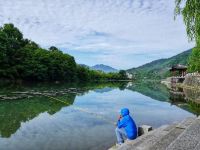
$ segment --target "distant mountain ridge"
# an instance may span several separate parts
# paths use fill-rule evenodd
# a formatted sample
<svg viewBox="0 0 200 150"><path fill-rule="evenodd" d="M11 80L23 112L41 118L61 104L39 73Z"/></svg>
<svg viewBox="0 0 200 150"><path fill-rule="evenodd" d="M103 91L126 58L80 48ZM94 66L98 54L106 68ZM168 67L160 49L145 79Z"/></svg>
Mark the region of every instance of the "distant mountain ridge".
<svg viewBox="0 0 200 150"><path fill-rule="evenodd" d="M136 68L133 68L126 71L135 75L133 76L138 79L144 78L153 79L151 78L161 79L166 77L169 76L169 69L174 65L179 64L186 65L188 64L188 60L190 55L192 51L193 50L188 50L186 51L181 53L177 55L166 59L162 59L156 60L141 66Z"/></svg>
<svg viewBox="0 0 200 150"><path fill-rule="evenodd" d="M102 71L106 73L114 72L118 72L118 70L109 66L102 64L98 64L96 65L91 67L91 69L96 70Z"/></svg>
<svg viewBox="0 0 200 150"><path fill-rule="evenodd" d="M98 64L93 66L89 66L84 64L80 64L80 66L84 67L89 68L92 70L102 71L106 73L112 73L110 72L114 73L118 72L118 70L110 66L102 64Z"/></svg>

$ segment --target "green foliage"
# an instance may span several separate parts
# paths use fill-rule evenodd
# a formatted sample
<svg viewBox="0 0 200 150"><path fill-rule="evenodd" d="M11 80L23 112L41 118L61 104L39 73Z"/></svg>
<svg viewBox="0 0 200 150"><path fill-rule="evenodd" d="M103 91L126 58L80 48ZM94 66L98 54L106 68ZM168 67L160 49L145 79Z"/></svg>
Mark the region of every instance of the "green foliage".
<svg viewBox="0 0 200 150"><path fill-rule="evenodd" d="M16 28L11 24L5 24L3 28L0 28L0 68L1 66L0 71L1 76L7 76L10 78L19 77L20 75L20 70L22 66L20 65L23 60L24 56L25 55L23 50L21 48L25 46L27 43L27 41L23 39L22 33ZM16 67L13 67L14 66Z"/></svg>
<svg viewBox="0 0 200 150"><path fill-rule="evenodd" d="M200 44L200 1L198 0L176 0L176 3L175 14L178 15L182 14L184 21L186 25L187 35L188 33L189 40L195 40L198 47ZM183 9L181 6L184 1L185 3Z"/></svg>
<svg viewBox="0 0 200 150"><path fill-rule="evenodd" d="M200 71L200 33L200 1L198 0L176 0L176 3L175 14L178 15L182 14L184 21L186 25L186 30L190 41L196 40L196 46L199 48L194 48L191 56L189 62L189 71L192 72L196 71ZM181 6L183 2L185 2L183 6L185 6L182 8Z"/></svg>
<svg viewBox="0 0 200 150"><path fill-rule="evenodd" d="M189 50L182 53L167 59L163 59L157 60L139 67L137 68L129 69L128 72L133 74L135 79L160 79L165 78L169 76L170 76L170 74L169 69L174 65L178 64L187 65L188 63L188 59L192 51L190 50Z"/></svg>
<svg viewBox="0 0 200 150"><path fill-rule="evenodd" d="M64 53L60 50L54 46L50 46L49 50L41 48L38 44L27 39L23 39L23 34L12 24L6 24L0 28L0 79L18 80L37 81L65 81L69 82L74 81L106 80L120 79L121 76L116 73L114 74L106 74L102 72L90 70L89 68L82 67L76 64L74 57Z"/></svg>
<svg viewBox="0 0 200 150"><path fill-rule="evenodd" d="M197 47L193 49L192 52L192 53L189 59L189 71L192 72L200 71L200 47L197 48Z"/></svg>
<svg viewBox="0 0 200 150"><path fill-rule="evenodd" d="M127 79L126 71L124 70L120 70L119 73L120 78L123 79Z"/></svg>

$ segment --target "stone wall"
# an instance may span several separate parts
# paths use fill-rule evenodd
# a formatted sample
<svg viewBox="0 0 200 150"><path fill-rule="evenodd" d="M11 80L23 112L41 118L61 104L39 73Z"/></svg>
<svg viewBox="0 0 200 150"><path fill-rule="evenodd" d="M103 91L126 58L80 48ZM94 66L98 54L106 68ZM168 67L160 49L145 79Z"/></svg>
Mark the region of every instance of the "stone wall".
<svg viewBox="0 0 200 150"><path fill-rule="evenodd" d="M183 90L185 95L185 99L191 101L191 102L195 102L196 104L200 104L200 90L196 90L185 88Z"/></svg>
<svg viewBox="0 0 200 150"><path fill-rule="evenodd" d="M191 74L187 74L185 78L184 85L191 86L200 87L200 74L198 73L189 73Z"/></svg>

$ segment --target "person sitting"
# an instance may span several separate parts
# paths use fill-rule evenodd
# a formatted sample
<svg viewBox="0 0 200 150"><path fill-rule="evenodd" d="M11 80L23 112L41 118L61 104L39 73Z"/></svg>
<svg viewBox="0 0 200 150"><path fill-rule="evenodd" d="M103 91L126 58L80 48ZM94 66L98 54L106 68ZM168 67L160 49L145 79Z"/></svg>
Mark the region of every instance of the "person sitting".
<svg viewBox="0 0 200 150"><path fill-rule="evenodd" d="M123 109L121 109L121 113L118 119L117 126L117 128L115 130L118 144L120 145L125 142L123 141L126 139L133 140L137 138L137 128L135 123L131 116L129 114L129 110L126 108Z"/></svg>

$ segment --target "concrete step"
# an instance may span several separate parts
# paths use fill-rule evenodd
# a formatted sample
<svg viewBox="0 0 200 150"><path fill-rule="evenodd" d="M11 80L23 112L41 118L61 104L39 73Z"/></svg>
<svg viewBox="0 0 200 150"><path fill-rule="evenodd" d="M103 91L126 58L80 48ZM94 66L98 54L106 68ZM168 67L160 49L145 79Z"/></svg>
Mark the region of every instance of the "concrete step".
<svg viewBox="0 0 200 150"><path fill-rule="evenodd" d="M200 150L200 141L197 146L196 145L195 150Z"/></svg>
<svg viewBox="0 0 200 150"><path fill-rule="evenodd" d="M193 117L188 117L190 118L187 118L179 123L176 127L178 128L182 128L185 129L189 127L197 118Z"/></svg>
<svg viewBox="0 0 200 150"><path fill-rule="evenodd" d="M140 137L135 140L131 141L127 141L126 143L121 146L116 148L116 150L133 150L131 149L138 150L148 150L151 145L155 144L158 140L169 132L167 129L171 127L166 125L161 127L156 130L154 130Z"/></svg>
<svg viewBox="0 0 200 150"><path fill-rule="evenodd" d="M184 133L186 129L187 129L193 124L196 122L196 118L187 118L178 124L166 125L152 131L132 141L128 141L124 144L118 147L114 147L109 150L166 150L172 143ZM197 145L195 146L198 148ZM198 149L196 150L200 150L200 149Z"/></svg>
<svg viewBox="0 0 200 150"><path fill-rule="evenodd" d="M196 118L188 118L184 120L180 123L176 125L177 124L172 125L174 126L169 132L169 133L161 138L160 139L158 142L150 147L149 150L166 150L167 147L182 133L183 133L184 130L189 126L190 126L195 119Z"/></svg>
<svg viewBox="0 0 200 150"><path fill-rule="evenodd" d="M175 128L173 129L167 134L161 138L160 138L158 142L151 146L150 146L149 150L166 150L166 149L181 133L185 130L180 128L179 128Z"/></svg>
<svg viewBox="0 0 200 150"><path fill-rule="evenodd" d="M199 147L200 135L200 119L197 119L191 123L191 125L184 130L186 131L182 131L184 132L178 136L177 139L172 142L166 149L167 150L194 150L194 149Z"/></svg>

